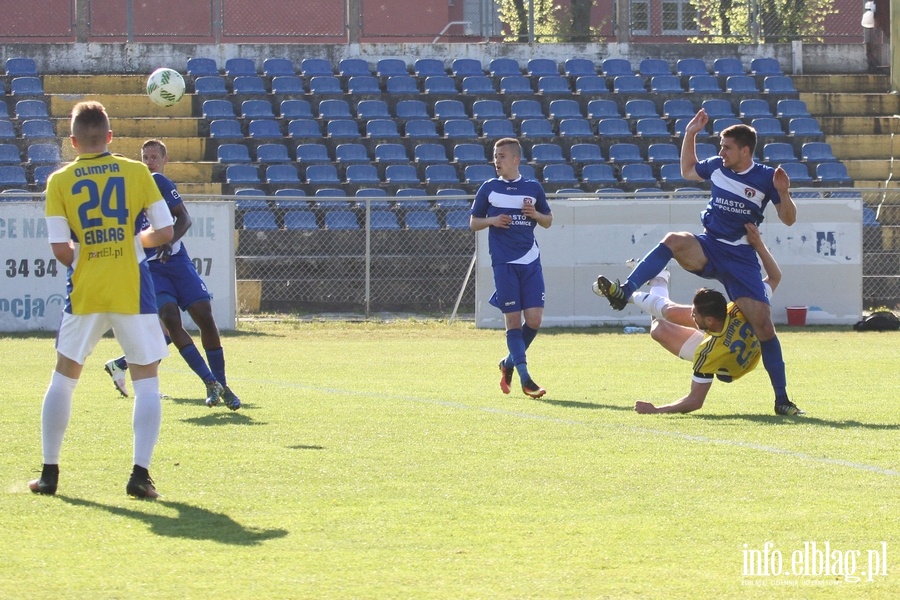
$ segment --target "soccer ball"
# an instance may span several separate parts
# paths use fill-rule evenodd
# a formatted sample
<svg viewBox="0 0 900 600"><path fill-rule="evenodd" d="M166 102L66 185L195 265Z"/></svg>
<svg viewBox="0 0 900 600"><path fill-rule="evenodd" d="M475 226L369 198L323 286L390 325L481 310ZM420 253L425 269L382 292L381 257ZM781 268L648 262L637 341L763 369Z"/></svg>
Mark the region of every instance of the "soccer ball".
<svg viewBox="0 0 900 600"><path fill-rule="evenodd" d="M146 91L150 100L155 104L164 107L168 107L172 106L181 100L185 92L185 82L182 76L175 70L168 68L159 68L152 73L147 80Z"/></svg>

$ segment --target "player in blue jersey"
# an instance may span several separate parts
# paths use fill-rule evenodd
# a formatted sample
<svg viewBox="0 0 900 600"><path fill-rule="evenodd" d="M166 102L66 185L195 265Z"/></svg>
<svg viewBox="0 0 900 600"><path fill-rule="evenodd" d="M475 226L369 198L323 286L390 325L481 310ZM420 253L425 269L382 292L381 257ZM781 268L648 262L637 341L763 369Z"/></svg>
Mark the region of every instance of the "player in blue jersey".
<svg viewBox="0 0 900 600"><path fill-rule="evenodd" d="M717 156L699 162L696 156L695 137L708 124L708 116L702 108L687 125L682 145L681 162L682 177L689 180L711 180L711 199L701 216L704 232L698 235L687 232L671 232L640 261L624 283L613 282L601 275L597 280L598 291L607 298L614 309L622 310L633 293L663 269L673 257L686 270L705 278L719 280L752 327L761 346L763 364L769 375L775 394L775 413L781 415L797 415L803 412L788 399L785 369L780 342L776 334L755 251L746 241L745 223L761 224L767 203L772 203L780 220L790 227L796 220L797 210L789 191L790 180L784 170L756 163L753 159L757 140L755 129L739 123L721 132L720 151Z"/></svg>
<svg viewBox="0 0 900 600"><path fill-rule="evenodd" d="M502 138L495 143L493 153L494 165L499 177L486 181L478 190L470 214L470 226L473 231L488 229L488 241L496 290L489 302L504 313L508 354L499 364L501 375L500 385L502 392L508 395L514 369L518 373L524 394L538 399L547 392L534 382L527 369L526 351L536 336L542 320L545 292L539 249L534 233L536 225L549 229L552 223L552 214L542 186L537 181L524 179L519 172L522 151L520 143L515 138Z"/></svg>
<svg viewBox="0 0 900 600"><path fill-rule="evenodd" d="M142 162L147 165L175 220L174 236L172 241L146 252L155 287L159 315L171 340L185 361L206 385L206 404L211 407L217 405L221 399L230 410L239 410L242 402L227 385L224 354L218 329L213 316L209 291L196 270L181 239L192 225L191 217L173 182L163 174L168 158L166 145L161 141L154 139L145 142L142 147ZM128 366L124 356L107 362L105 366L120 393L127 397L124 374ZM204 360L182 323L181 310L186 310L200 329L201 340L209 365Z"/></svg>
<svg viewBox="0 0 900 600"><path fill-rule="evenodd" d="M86 359L102 336L111 329L131 363L135 395L133 414L134 466L125 490L129 495L147 498L159 497L148 471L161 426L161 406L159 394L158 362L169 354L156 312L153 284L143 249L167 244L173 237L173 220L147 168L139 162L110 154L107 147L113 136L104 106L97 102L80 102L73 107L71 117L71 141L78 155L77 159L49 175L46 194L46 217L48 236L54 257L68 268L66 301L56 340L57 358L56 367L43 400L41 419L43 466L40 478L28 484L33 493L53 494L57 492L61 447L71 414L74 391ZM140 222L145 213L150 226L144 229Z"/></svg>
<svg viewBox="0 0 900 600"><path fill-rule="evenodd" d="M684 413L695 411L702 407L715 377L727 383L736 380L754 369L759 361L761 352L759 342L739 308L733 302L729 303L720 292L706 288L698 290L691 305L676 304L668 298L668 270L650 280L650 293L636 291L628 300L653 317L650 332L651 337L664 348L678 357L693 362L693 376L688 394L675 402L658 406L649 402L639 401L635 403L635 411L641 414ZM746 226L748 243L757 251L766 275L763 279L768 298L781 281L781 270L762 240L757 227L749 222Z"/></svg>

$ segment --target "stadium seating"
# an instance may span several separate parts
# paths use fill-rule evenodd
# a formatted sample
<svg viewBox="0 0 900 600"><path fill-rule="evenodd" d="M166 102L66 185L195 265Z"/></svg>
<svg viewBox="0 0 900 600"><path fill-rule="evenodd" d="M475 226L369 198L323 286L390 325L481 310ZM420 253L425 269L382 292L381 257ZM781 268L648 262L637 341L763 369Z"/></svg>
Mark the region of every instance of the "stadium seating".
<svg viewBox="0 0 900 600"><path fill-rule="evenodd" d="M403 120L416 119L428 119L431 117L424 102L417 100L403 100L398 102L395 109L396 117Z"/></svg>
<svg viewBox="0 0 900 600"><path fill-rule="evenodd" d="M242 76L255 76L257 73L254 61L248 58L234 57L233 58L227 59L225 65L225 72L226 76L236 78Z"/></svg>
<svg viewBox="0 0 900 600"><path fill-rule="evenodd" d="M281 76L295 76L295 70L293 64L289 59L276 57L273 57L263 60L263 74L270 79Z"/></svg>

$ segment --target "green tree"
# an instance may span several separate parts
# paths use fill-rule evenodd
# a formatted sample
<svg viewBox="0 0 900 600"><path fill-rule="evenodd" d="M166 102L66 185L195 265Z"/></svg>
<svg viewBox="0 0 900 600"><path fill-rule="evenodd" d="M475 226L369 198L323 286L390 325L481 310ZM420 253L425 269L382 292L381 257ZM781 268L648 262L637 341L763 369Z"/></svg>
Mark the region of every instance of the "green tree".
<svg viewBox="0 0 900 600"><path fill-rule="evenodd" d="M499 17L506 27L505 41L527 42L529 30L529 10L533 5L534 15L534 30L535 40L541 42L588 42L598 38L599 28L592 28L590 24L591 10L597 0L498 0L498 11Z"/></svg>
<svg viewBox="0 0 900 600"><path fill-rule="evenodd" d="M837 12L834 6L834 0L694 0L698 15L698 26L703 35L693 38L692 42L709 43L782 43L801 38L818 38L824 34L824 22L826 17Z"/></svg>

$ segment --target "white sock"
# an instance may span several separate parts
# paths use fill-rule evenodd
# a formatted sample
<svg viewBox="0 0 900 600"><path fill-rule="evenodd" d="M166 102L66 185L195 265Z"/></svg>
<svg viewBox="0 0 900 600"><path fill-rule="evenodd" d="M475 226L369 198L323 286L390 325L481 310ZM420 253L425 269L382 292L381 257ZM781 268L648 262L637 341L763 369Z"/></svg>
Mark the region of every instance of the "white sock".
<svg viewBox="0 0 900 600"><path fill-rule="evenodd" d="M664 318L662 314L662 309L668 302L668 298L655 295L651 293L636 292L631 295L630 301L643 311L658 319Z"/></svg>
<svg viewBox="0 0 900 600"><path fill-rule="evenodd" d="M42 447L44 464L58 464L64 435L70 419L73 395L78 380L66 377L54 371L43 401L41 421L42 425Z"/></svg>
<svg viewBox="0 0 900 600"><path fill-rule="evenodd" d="M651 285L649 294L664 298L668 300L669 296L668 282L664 278L658 277L650 280Z"/></svg>
<svg viewBox="0 0 900 600"><path fill-rule="evenodd" d="M135 401L134 402L133 420L134 442L134 464L149 469L153 452L159 437L161 422L161 401L159 395L159 377L154 377L133 381Z"/></svg>

